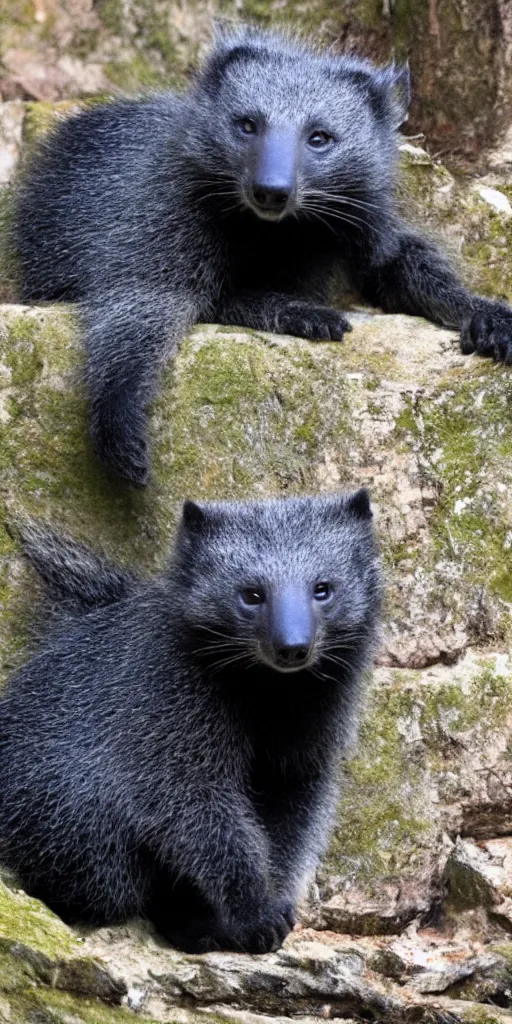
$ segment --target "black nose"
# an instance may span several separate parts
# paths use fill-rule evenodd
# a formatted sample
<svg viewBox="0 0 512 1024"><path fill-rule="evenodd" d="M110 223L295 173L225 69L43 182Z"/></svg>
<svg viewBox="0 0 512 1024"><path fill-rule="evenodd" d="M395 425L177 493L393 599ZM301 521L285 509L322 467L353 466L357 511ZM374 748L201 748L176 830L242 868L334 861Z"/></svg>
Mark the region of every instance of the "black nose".
<svg viewBox="0 0 512 1024"><path fill-rule="evenodd" d="M297 667L306 662L310 652L310 647L306 645L289 645L282 646L276 651L278 661L281 665L290 667Z"/></svg>
<svg viewBox="0 0 512 1024"><path fill-rule="evenodd" d="M291 192L284 187L264 186L255 185L253 188L253 199L257 206L263 210L274 212L282 211L285 207L290 197Z"/></svg>

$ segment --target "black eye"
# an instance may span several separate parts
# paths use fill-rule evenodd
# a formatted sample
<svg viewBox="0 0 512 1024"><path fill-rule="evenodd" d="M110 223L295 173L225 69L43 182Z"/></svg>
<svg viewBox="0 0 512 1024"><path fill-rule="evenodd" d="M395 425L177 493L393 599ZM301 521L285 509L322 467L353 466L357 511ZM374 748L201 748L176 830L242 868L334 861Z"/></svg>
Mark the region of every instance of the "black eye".
<svg viewBox="0 0 512 1024"><path fill-rule="evenodd" d="M236 121L237 126L242 134L250 135L251 134L256 134L257 130L257 125L254 119L248 118L243 118Z"/></svg>
<svg viewBox="0 0 512 1024"><path fill-rule="evenodd" d="M241 591L241 597L244 604L252 606L263 604L265 601L265 594L262 588L254 587L249 587Z"/></svg>
<svg viewBox="0 0 512 1024"><path fill-rule="evenodd" d="M324 131L317 130L310 135L308 139L308 143L311 147L316 148L322 148L327 146L333 141L333 137L331 135Z"/></svg>
<svg viewBox="0 0 512 1024"><path fill-rule="evenodd" d="M314 590L314 599L320 602L328 600L332 594L332 590L331 585L327 582L320 582L315 585Z"/></svg>

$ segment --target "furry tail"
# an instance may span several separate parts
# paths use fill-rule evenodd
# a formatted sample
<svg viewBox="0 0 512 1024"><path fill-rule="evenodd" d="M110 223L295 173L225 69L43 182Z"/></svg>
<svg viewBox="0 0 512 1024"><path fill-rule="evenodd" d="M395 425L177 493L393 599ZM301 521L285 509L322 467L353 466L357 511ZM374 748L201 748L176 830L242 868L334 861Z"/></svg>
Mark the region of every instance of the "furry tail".
<svg viewBox="0 0 512 1024"><path fill-rule="evenodd" d="M114 565L85 546L68 537L59 535L46 523L24 518L9 528L9 533L21 543L24 555L43 581L47 595L53 601L68 603L85 610L114 603L127 595L138 581L135 575Z"/></svg>

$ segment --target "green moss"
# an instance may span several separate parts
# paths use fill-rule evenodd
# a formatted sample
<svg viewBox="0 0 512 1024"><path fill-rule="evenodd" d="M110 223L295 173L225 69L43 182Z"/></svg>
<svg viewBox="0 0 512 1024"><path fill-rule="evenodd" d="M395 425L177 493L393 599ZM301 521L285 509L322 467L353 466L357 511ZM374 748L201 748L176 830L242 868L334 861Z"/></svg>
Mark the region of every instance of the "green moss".
<svg viewBox="0 0 512 1024"><path fill-rule="evenodd" d="M133 1012L121 1008L107 1007L98 1000L82 998L48 989L39 989L32 991L28 990L7 1000L12 1020L19 1024L71 1024L128 1024L136 1019L148 1024L156 1024L148 1018L139 1014L135 1018Z"/></svg>
<svg viewBox="0 0 512 1024"><path fill-rule="evenodd" d="M489 205L480 200L478 229L474 228L472 233L467 235L463 245L461 254L476 287L480 293L491 297L509 300L512 296L512 223L493 211ZM506 194L510 201L512 197L512 189L507 189L500 186L500 191Z"/></svg>
<svg viewBox="0 0 512 1024"><path fill-rule="evenodd" d="M506 600L511 591L512 551L507 548L506 539L509 527L504 500L496 489L490 492L488 482L491 478L501 485L512 455L511 429L512 423L512 384L505 372L495 371L491 376L457 383L456 399L446 401L442 391L423 413L424 425L423 443L425 454L441 453L434 470L442 482L442 492L431 521L434 542L433 559L453 557L454 550L464 562L466 569L466 583L481 584Z"/></svg>
<svg viewBox="0 0 512 1024"><path fill-rule="evenodd" d="M16 262L11 241L11 235L13 204L11 187L0 187L0 302L9 302L14 301L16 290Z"/></svg>
<svg viewBox="0 0 512 1024"><path fill-rule="evenodd" d="M418 845L425 841L428 825L422 813L421 772L408 761L399 728L399 720L411 714L414 699L408 686L398 685L371 692L368 712L361 730L358 754L347 765L338 818L327 859L328 869L369 887L378 886L383 875L392 876L407 864Z"/></svg>
<svg viewBox="0 0 512 1024"><path fill-rule="evenodd" d="M177 88L182 85L183 79L179 74L170 76L169 72L155 66L154 62L142 55L138 55L121 61L110 62L105 66L105 70L111 82L125 92L132 93L147 90L172 87Z"/></svg>
<svg viewBox="0 0 512 1024"><path fill-rule="evenodd" d="M22 992L41 983L47 983L51 976L51 962L41 955L30 955L30 951L19 944L15 947L0 937L0 996L17 992Z"/></svg>
<svg viewBox="0 0 512 1024"><path fill-rule="evenodd" d="M426 609L433 608L441 600L454 616L460 617L460 597L480 590L490 599L509 601L512 596L512 547L510 543L511 520L506 494L512 463L512 385L505 369L496 367L486 361L475 359L459 370L453 371L425 397L405 398L405 404L395 421L395 442L399 449L422 463L422 482L436 498L428 512L428 542L415 545L413 541L399 539L389 550L389 561L396 566L408 559L411 571L421 572L439 584L431 586L425 596ZM495 635L505 639L511 629L505 606L499 605L495 619ZM452 565L459 586L447 587L443 580L446 565Z"/></svg>
<svg viewBox="0 0 512 1024"><path fill-rule="evenodd" d="M406 396L405 405L395 421L395 428L398 434L411 435L416 438L419 433L418 424L413 412L412 401L413 400Z"/></svg>
<svg viewBox="0 0 512 1024"><path fill-rule="evenodd" d="M106 70L109 77L115 84L130 91L139 89L183 85L184 73L190 64L194 62L195 45L190 39L186 58L182 47L176 46L178 35L167 5L156 3L152 0L138 0L130 6L130 28L128 33L131 52L124 58L108 64ZM98 13L107 28L121 38L127 38L125 6L118 0L99 0Z"/></svg>
<svg viewBox="0 0 512 1024"><path fill-rule="evenodd" d="M38 951L51 960L76 953L79 947L71 931L54 914L38 901L29 897L23 893L12 891L0 882L0 938L2 942L3 955L5 958L9 942L20 943L34 951Z"/></svg>
<svg viewBox="0 0 512 1024"><path fill-rule="evenodd" d="M64 100L57 102L27 102L25 106L25 114L23 124L23 143L29 147L36 141L41 139L46 134L57 126L60 120L91 104L91 100L87 101Z"/></svg>
<svg viewBox="0 0 512 1024"><path fill-rule="evenodd" d="M497 672L493 661L482 658L464 684L457 676L450 682L431 681L424 686L424 677L420 671L394 670L392 682L371 691L366 715L361 731L357 756L347 763L336 827L327 858L327 873L364 885L367 892L378 894L382 879L399 879L432 844L435 827L426 794L432 783L432 772L446 774L453 751L453 735L462 736L471 729L479 729L480 743L495 730L500 729L512 703L512 674L505 676ZM408 736L412 727L421 741L414 757ZM455 759L452 771L459 770Z"/></svg>
<svg viewBox="0 0 512 1024"><path fill-rule="evenodd" d="M465 1008L461 1006L460 1002L457 1002L457 1012L459 1013L461 1021L465 1024L503 1024L510 1019L510 1014L497 1011L480 1003L474 1003Z"/></svg>
<svg viewBox="0 0 512 1024"><path fill-rule="evenodd" d="M114 34L118 36L123 36L125 14L122 0L100 0L97 4L98 13L106 27Z"/></svg>
<svg viewBox="0 0 512 1024"><path fill-rule="evenodd" d="M292 341L289 346L270 348L248 333L238 337L219 331L214 347L209 339L204 343L186 343L179 370L173 377L169 415L170 436L156 451L157 474L162 474L164 463L175 480L179 497L198 492L208 497L232 496L241 497L252 484L252 490L276 493L282 490L301 491L312 478L312 459L317 458L328 440L346 448L352 435L347 407L348 393L346 383L334 364L331 371L340 377L336 402L322 400L317 383L319 368L309 353L307 344ZM345 435L340 439L340 426L343 422Z"/></svg>

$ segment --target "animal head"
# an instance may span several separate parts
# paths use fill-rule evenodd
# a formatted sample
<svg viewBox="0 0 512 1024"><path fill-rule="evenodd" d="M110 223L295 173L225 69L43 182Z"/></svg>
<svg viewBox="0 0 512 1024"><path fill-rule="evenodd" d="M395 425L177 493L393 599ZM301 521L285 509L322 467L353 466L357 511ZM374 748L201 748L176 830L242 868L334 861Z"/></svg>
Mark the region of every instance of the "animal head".
<svg viewBox="0 0 512 1024"><path fill-rule="evenodd" d="M371 222L373 208L389 191L392 179L397 128L405 118L409 99L409 75L407 66L392 65L379 69L364 60L318 51L290 36L245 28L221 34L199 75L192 96L201 101L204 117L201 130L194 135L192 149L207 163L210 173L210 193L214 195L211 176L219 178L218 192L225 209L239 204L264 220L278 221L295 213L344 219L350 223Z"/></svg>
<svg viewBox="0 0 512 1024"><path fill-rule="evenodd" d="M313 667L326 657L342 665L344 651L366 650L379 612L379 572L368 492L361 490L352 495L248 502L242 504L220 503L185 503L172 569L172 578L178 580L180 608L191 630L199 653L204 653L212 665L231 662L241 668L260 662L280 672L294 672Z"/></svg>

